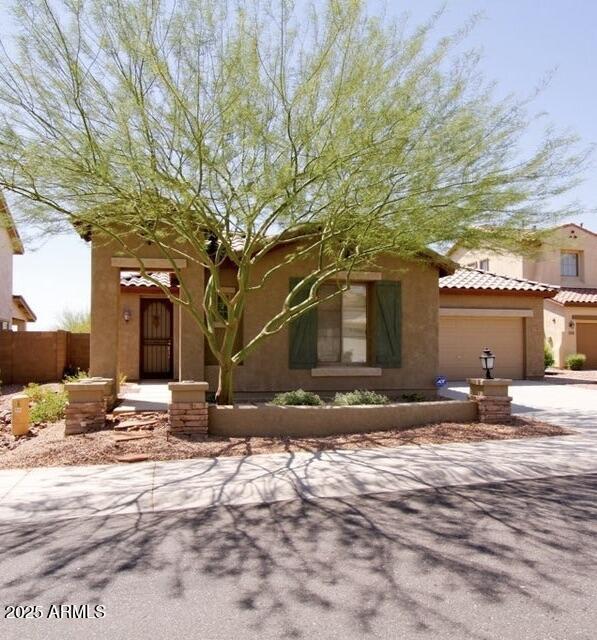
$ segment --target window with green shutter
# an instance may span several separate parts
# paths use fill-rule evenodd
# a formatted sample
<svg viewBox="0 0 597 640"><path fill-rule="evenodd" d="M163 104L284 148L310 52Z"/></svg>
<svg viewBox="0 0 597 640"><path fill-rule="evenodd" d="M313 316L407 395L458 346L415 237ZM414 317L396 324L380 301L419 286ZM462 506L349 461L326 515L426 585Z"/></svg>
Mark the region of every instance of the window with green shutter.
<svg viewBox="0 0 597 640"><path fill-rule="evenodd" d="M381 281L374 284L375 330L375 359L378 366L389 368L399 368L401 364L401 283L393 281Z"/></svg>
<svg viewBox="0 0 597 640"><path fill-rule="evenodd" d="M401 364L401 284L395 281L381 281L373 284L353 283L348 291L317 306L293 321L289 328L289 368L294 369L309 369L319 366L360 366L371 364L386 368L399 368ZM309 288L305 287L292 298L294 304L308 298ZM321 287L321 295L329 295L337 285L327 284ZM290 281L291 292L302 279L293 277ZM373 318L368 317L370 309L373 313ZM368 342L372 348L369 354Z"/></svg>
<svg viewBox="0 0 597 640"><path fill-rule="evenodd" d="M317 362L317 312L315 307L300 316L291 322L289 328L289 369L310 369L316 366ZM307 298L309 294L309 288L305 286L293 296L292 302L295 304L299 303ZM302 279L300 278L290 278L290 290L291 292Z"/></svg>

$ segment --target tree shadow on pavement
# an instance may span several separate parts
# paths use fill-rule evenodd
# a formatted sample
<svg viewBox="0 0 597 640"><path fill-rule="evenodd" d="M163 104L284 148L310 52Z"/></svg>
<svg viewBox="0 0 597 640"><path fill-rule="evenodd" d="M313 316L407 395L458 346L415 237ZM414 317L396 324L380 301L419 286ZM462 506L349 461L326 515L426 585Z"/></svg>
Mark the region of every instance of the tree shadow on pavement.
<svg viewBox="0 0 597 640"><path fill-rule="evenodd" d="M462 638L496 637L469 626L459 611L459 602L472 607L499 607L513 598L524 600L525 615L558 617L565 607L554 594L562 590L582 598L582 583L594 575L597 546L595 519L597 512L597 474L468 487L450 487L398 494L390 493L340 499L297 500L249 506L219 506L206 509L131 516L98 517L32 525L1 525L2 554L0 586L13 602L105 602L120 581L164 579L153 583L154 596L168 602L184 599L190 603L209 600L242 626L248 637L259 637L274 629L273 637L308 638L314 635L308 618L316 619L325 633L326 625L345 625L358 637L375 636L389 619L396 625L396 638L451 632ZM198 620L197 637L204 637ZM19 562L8 562L17 553Z"/></svg>

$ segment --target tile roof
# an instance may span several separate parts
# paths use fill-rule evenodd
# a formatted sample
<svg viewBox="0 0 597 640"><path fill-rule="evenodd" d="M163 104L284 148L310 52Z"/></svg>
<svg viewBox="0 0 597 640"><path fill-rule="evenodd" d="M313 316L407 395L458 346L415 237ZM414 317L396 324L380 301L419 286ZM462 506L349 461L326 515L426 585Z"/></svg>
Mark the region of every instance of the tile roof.
<svg viewBox="0 0 597 640"><path fill-rule="evenodd" d="M468 267L461 267L454 274L440 278L440 292L476 293L509 292L546 297L551 297L558 291L559 287L519 278L504 276L481 270Z"/></svg>
<svg viewBox="0 0 597 640"><path fill-rule="evenodd" d="M597 305L597 288L561 288L560 290L554 298L554 301L564 305L573 305L588 306Z"/></svg>
<svg viewBox="0 0 597 640"><path fill-rule="evenodd" d="M121 286L128 287L156 287L157 285L150 280L140 275L140 273L130 272L122 272L121 275L120 282ZM171 274L168 272L156 272L150 274L152 278L156 279L163 286L171 287Z"/></svg>

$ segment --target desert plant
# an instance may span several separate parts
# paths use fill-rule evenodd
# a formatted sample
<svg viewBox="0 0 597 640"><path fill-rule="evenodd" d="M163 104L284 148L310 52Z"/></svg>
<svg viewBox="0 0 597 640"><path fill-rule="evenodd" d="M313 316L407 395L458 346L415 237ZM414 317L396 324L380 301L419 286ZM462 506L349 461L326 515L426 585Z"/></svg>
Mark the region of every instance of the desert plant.
<svg viewBox="0 0 597 640"><path fill-rule="evenodd" d="M586 355L578 353L579 354L571 354L566 357L565 364L567 369L574 370L580 370L584 367L586 360Z"/></svg>
<svg viewBox="0 0 597 640"><path fill-rule="evenodd" d="M36 383L30 383L24 388L23 393L26 395L34 402L39 402L44 394L44 389L40 384Z"/></svg>
<svg viewBox="0 0 597 640"><path fill-rule="evenodd" d="M334 405L381 405L386 404L390 401L387 396L368 390L354 390L354 391L342 393L337 393L334 398Z"/></svg>
<svg viewBox="0 0 597 640"><path fill-rule="evenodd" d="M545 343L544 348L544 368L547 369L554 366L555 360L553 351L551 347L548 343Z"/></svg>
<svg viewBox="0 0 597 640"><path fill-rule="evenodd" d="M24 392L32 401L33 405L31 409L30 417L33 424L48 423L52 423L64 418L66 406L68 400L67 393L62 389L56 391L39 385L35 383L31 383L25 388Z"/></svg>
<svg viewBox="0 0 597 640"><path fill-rule="evenodd" d="M82 370L78 368L72 367L65 368L63 380L65 382L76 382L80 380L85 379L89 377L88 372Z"/></svg>
<svg viewBox="0 0 597 640"><path fill-rule="evenodd" d="M426 400L425 395L419 392L410 392L401 394L401 399L403 402L407 402L411 403L416 402L422 402Z"/></svg>
<svg viewBox="0 0 597 640"><path fill-rule="evenodd" d="M315 392L306 391L302 389L299 389L277 394L272 400L272 404L282 406L318 406L323 404L321 399Z"/></svg>
<svg viewBox="0 0 597 640"><path fill-rule="evenodd" d="M56 326L56 330L64 330L73 333L90 333L90 312L87 310L73 310L65 309L60 313Z"/></svg>

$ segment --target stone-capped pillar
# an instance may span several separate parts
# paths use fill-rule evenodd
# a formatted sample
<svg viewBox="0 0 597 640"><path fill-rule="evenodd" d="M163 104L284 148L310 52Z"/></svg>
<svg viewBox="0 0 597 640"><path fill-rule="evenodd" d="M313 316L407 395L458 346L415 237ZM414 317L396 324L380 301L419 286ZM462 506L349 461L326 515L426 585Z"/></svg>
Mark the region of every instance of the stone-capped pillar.
<svg viewBox="0 0 597 640"><path fill-rule="evenodd" d="M183 381L181 382L171 382L168 386L172 396L169 406L169 429L171 433L176 434L207 436L208 432L208 409L205 396L208 389L208 382Z"/></svg>
<svg viewBox="0 0 597 640"><path fill-rule="evenodd" d="M511 405L512 399L509 395L509 386L513 381L510 379L501 379L471 378L467 380L470 388L469 398L477 403L480 422L489 423L508 423L511 419Z"/></svg>
<svg viewBox="0 0 597 640"><path fill-rule="evenodd" d="M106 410L109 411L113 409L116 404L117 396L114 380L110 378L104 378L97 376L81 380L87 383L91 382L103 384L103 394L106 406Z"/></svg>
<svg viewBox="0 0 597 640"><path fill-rule="evenodd" d="M112 266L113 247L100 239L92 243L91 276L91 315L90 350L90 375L104 377L112 380L114 385L118 385L118 357L119 331L120 269ZM117 394L118 390L115 386L113 394Z"/></svg>
<svg viewBox="0 0 597 640"><path fill-rule="evenodd" d="M88 379L83 381L68 383L64 385L68 395L68 404L66 408L65 429L65 435L84 433L96 428L100 428L105 425L107 408L106 389L113 387L113 381L109 379L101 380Z"/></svg>
<svg viewBox="0 0 597 640"><path fill-rule="evenodd" d="M204 337L199 327L193 317L185 308L178 306L177 310L179 314L178 333L178 380L201 380L205 378L204 355ZM185 284L188 289L195 308L202 309L202 305L204 290L204 269L200 264L190 263L182 275Z"/></svg>

